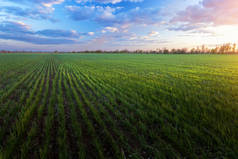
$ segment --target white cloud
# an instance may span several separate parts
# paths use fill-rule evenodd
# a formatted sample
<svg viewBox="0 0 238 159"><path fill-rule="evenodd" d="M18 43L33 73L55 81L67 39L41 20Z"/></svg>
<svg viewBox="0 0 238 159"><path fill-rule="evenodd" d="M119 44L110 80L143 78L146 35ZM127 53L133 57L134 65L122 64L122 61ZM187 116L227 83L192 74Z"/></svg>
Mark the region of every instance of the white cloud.
<svg viewBox="0 0 238 159"><path fill-rule="evenodd" d="M158 36L159 34L159 32L153 31L149 33L149 36Z"/></svg>
<svg viewBox="0 0 238 159"><path fill-rule="evenodd" d="M71 18L77 21L87 20L91 20L96 22L104 26L111 26L120 25L124 27L124 30L126 30L132 25L145 25L149 26L154 25L162 25L161 21L162 22L163 22L165 17L161 16L160 9L156 8L155 9L149 8L147 8L143 9L138 7L131 9L126 10L121 10L121 7L101 6L97 6L91 5L93 6L84 5L86 6L65 6L68 11Z"/></svg>
<svg viewBox="0 0 238 159"><path fill-rule="evenodd" d="M93 32L88 32L88 35L92 36L96 33Z"/></svg>
<svg viewBox="0 0 238 159"><path fill-rule="evenodd" d="M42 1L42 5L46 7L52 7L54 5L60 4L64 2L64 0L51 0L49 1Z"/></svg>
<svg viewBox="0 0 238 159"><path fill-rule="evenodd" d="M66 8L71 14L71 18L73 18L75 20L80 20L93 19L99 21L111 21L115 19L115 14L113 13L117 10L122 9L120 8L113 8L109 6L104 7L102 6L66 6Z"/></svg>
<svg viewBox="0 0 238 159"><path fill-rule="evenodd" d="M119 32L119 29L115 27L105 27L102 31L102 33L112 32L111 33Z"/></svg>
<svg viewBox="0 0 238 159"><path fill-rule="evenodd" d="M109 19L114 19L115 17L115 15L113 13L117 10L114 8L112 8L108 6L104 8L102 7L97 7L98 9L101 13L101 14L98 18L106 20Z"/></svg>
<svg viewBox="0 0 238 159"><path fill-rule="evenodd" d="M112 3L110 4L115 4L125 1L133 2L136 3L145 1L143 0L76 0L77 3L82 3L91 2L102 3L107 4Z"/></svg>

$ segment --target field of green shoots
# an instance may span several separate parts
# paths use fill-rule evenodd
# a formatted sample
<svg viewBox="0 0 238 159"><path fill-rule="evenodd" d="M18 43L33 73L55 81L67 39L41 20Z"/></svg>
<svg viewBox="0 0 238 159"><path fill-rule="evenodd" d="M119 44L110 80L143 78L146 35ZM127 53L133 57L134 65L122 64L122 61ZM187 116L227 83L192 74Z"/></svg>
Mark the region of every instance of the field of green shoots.
<svg viewBox="0 0 238 159"><path fill-rule="evenodd" d="M238 157L238 56L234 55L168 55L112 54L0 54L0 159L105 159L158 159L189 158L194 159L199 158L215 158L234 159Z"/></svg>

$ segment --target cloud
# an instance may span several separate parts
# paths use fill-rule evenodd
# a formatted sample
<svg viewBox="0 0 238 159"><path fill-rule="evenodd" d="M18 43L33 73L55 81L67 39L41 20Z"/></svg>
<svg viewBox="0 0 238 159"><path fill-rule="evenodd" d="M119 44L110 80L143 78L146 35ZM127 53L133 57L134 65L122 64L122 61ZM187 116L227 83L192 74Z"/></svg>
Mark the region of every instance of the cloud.
<svg viewBox="0 0 238 159"><path fill-rule="evenodd" d="M22 35L16 34L18 35L10 34L0 33L0 39L13 40L21 41L30 43L35 44L43 45L48 44L48 45L57 44L71 44L76 42L76 41L68 39L59 39L51 38L39 37L32 35L26 34Z"/></svg>
<svg viewBox="0 0 238 159"><path fill-rule="evenodd" d="M0 39L4 39L22 41L34 44L41 44L39 45L46 44L71 44L78 43L79 39L84 35L93 35L91 31L91 33L79 33L73 30L70 31L66 30L57 30L49 29L37 31L36 32L32 30L30 26L27 25L22 22L4 21L0 23Z"/></svg>
<svg viewBox="0 0 238 159"><path fill-rule="evenodd" d="M33 34L33 32L31 30L30 26L27 25L22 22L18 21L19 22L7 21L3 21L2 23L1 21L0 27L0 31L3 32L8 33L23 34Z"/></svg>
<svg viewBox="0 0 238 159"><path fill-rule="evenodd" d="M63 3L65 1L63 0L32 0L36 2L36 3L40 3L47 7L50 7L54 5Z"/></svg>
<svg viewBox="0 0 238 159"><path fill-rule="evenodd" d="M154 36L158 36L159 34L159 32L153 31L149 33L150 34L148 35L153 37Z"/></svg>
<svg viewBox="0 0 238 159"><path fill-rule="evenodd" d="M236 0L204 0L195 5L188 6L185 10L184 10L177 13L175 17L172 18L171 23L184 23L189 25L190 27L194 25L200 25L202 24L215 26L226 25L234 25L238 24L238 1Z"/></svg>
<svg viewBox="0 0 238 159"><path fill-rule="evenodd" d="M122 2L122 0L76 0L77 3L82 3L91 2L104 3L105 4L110 3L114 4Z"/></svg>
<svg viewBox="0 0 238 159"><path fill-rule="evenodd" d="M141 35L139 36L135 34L133 34L129 37L127 38L131 41L132 41L136 42L134 41L139 42L154 42L158 41L159 33L158 32L154 33L150 32L152 33L150 33L147 35Z"/></svg>
<svg viewBox="0 0 238 159"><path fill-rule="evenodd" d="M70 14L71 18L78 21L85 20L103 20L107 21L106 20L112 21L111 20L115 19L115 17L114 12L120 8L114 8L107 6L106 7L100 6L66 6L66 8Z"/></svg>
<svg viewBox="0 0 238 159"><path fill-rule="evenodd" d="M132 44L140 43L149 44L156 43L162 39L158 39L159 35L158 31L147 32L146 35L140 35L138 36L131 33L133 27L137 27L145 29L145 27L149 27L155 25L160 25L163 20L159 9L155 8L156 9L148 8L143 8L137 7L129 10L111 6L67 6L66 8L70 14L71 18L77 21L87 20L95 22L102 26L101 33L100 35L94 38L103 39L103 43L115 43L120 42L121 44L134 43Z"/></svg>
<svg viewBox="0 0 238 159"><path fill-rule="evenodd" d="M94 2L98 3L109 4L107 3L116 4L124 1L135 2L133 3L142 2L145 0L76 0L77 3L85 3L90 2L90 3Z"/></svg>
<svg viewBox="0 0 238 159"><path fill-rule="evenodd" d="M53 4L54 5L60 4L64 2L64 0L6 0L9 2L13 2L14 3L10 3L11 5L10 7L8 2L6 3L8 6L0 6L0 12L5 13L6 13L6 16L13 17L18 17L34 19L38 20L45 19L53 21L51 22L56 22L57 20L51 17L53 16L52 13L54 12L55 8L53 8Z"/></svg>
<svg viewBox="0 0 238 159"><path fill-rule="evenodd" d="M31 3L44 6L47 7L52 7L53 5L60 4L64 2L64 0L8 0L16 3Z"/></svg>
<svg viewBox="0 0 238 159"><path fill-rule="evenodd" d="M146 34L138 35L135 33L128 32L124 33L119 30L120 31L115 31L118 29L113 29L115 32L111 32L107 31L104 28L104 34L101 34L101 36L95 39L101 39L105 45L122 46L124 46L124 48L127 46L135 46L139 45L144 46L160 44L164 40L160 38L159 39L158 32L154 31Z"/></svg>
<svg viewBox="0 0 238 159"><path fill-rule="evenodd" d="M112 32L111 33L119 32L118 28L114 27L105 27L102 31L102 33Z"/></svg>
<svg viewBox="0 0 238 159"><path fill-rule="evenodd" d="M79 38L80 36L80 34L73 30L72 31L64 30L59 30L47 29L45 30L37 31L36 34L50 37L60 37L75 38Z"/></svg>
<svg viewBox="0 0 238 159"><path fill-rule="evenodd" d="M48 19L52 21L57 21L54 19L50 16L51 10L43 9L44 8L31 9L29 8L23 9L19 7L6 6L2 6L1 8L0 6L0 11L9 14L16 16L27 18L36 19Z"/></svg>
<svg viewBox="0 0 238 159"><path fill-rule="evenodd" d="M176 26L178 25L174 25L168 28L168 30L173 31L185 31L196 30L201 28L206 27L206 25L200 24L179 24L181 25Z"/></svg>
<svg viewBox="0 0 238 159"><path fill-rule="evenodd" d="M131 24L144 25L150 25L161 24L162 21L163 23L163 16L160 16L160 12L159 9L152 9L150 8L142 9L138 7L131 9L127 11L121 11L121 7L115 7L105 6L107 7L101 6L66 6L66 8L71 18L77 21L86 20L94 21L104 26L123 25L131 26L129 25Z"/></svg>
<svg viewBox="0 0 238 159"><path fill-rule="evenodd" d="M92 36L96 33L93 32L88 32L88 35Z"/></svg>
<svg viewBox="0 0 238 159"><path fill-rule="evenodd" d="M78 21L89 19L91 18L91 17L94 13L95 8L94 6L90 7L86 6L82 7L76 6L66 6L66 8L70 14L71 18Z"/></svg>

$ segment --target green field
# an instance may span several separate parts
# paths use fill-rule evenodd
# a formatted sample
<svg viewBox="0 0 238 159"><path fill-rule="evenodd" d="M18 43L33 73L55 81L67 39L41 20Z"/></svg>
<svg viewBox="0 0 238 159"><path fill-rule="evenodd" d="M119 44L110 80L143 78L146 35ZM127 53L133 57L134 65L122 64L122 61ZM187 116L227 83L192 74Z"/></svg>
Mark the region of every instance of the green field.
<svg viewBox="0 0 238 159"><path fill-rule="evenodd" d="M147 159L168 158L221 158L234 159L238 157L238 55L175 55L109 54L0 54L0 158L44 159L49 158L63 159L92 158L98 159L109 158L143 158Z"/></svg>

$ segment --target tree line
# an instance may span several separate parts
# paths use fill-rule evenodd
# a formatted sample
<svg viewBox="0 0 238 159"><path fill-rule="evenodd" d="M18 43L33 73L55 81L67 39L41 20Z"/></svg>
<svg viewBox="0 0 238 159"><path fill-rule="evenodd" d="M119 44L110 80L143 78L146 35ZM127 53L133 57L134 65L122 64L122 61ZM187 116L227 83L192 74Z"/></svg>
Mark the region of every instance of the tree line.
<svg viewBox="0 0 238 159"><path fill-rule="evenodd" d="M57 50L52 52L52 51L47 52L47 53L125 53L144 54L238 54L238 51L237 44L233 43L226 43L228 44L218 45L213 48L209 48L204 45L202 45L202 46L190 49L185 48L179 49L167 49L167 48L152 50L139 50L131 51L126 49L122 50L107 51L103 50L93 50L77 51L65 52L57 51ZM41 52L25 51L13 51L1 50L0 53L46 53L46 52L46 51Z"/></svg>

